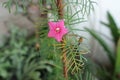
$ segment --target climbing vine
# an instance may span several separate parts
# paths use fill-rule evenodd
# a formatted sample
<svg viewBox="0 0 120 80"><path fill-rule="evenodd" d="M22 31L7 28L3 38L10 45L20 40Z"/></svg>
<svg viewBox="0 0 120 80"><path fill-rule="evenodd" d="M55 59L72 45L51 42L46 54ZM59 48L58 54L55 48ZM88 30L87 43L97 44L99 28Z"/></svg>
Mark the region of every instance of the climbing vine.
<svg viewBox="0 0 120 80"><path fill-rule="evenodd" d="M38 24L35 24L36 32L37 43L36 46L39 51L42 52L46 46L42 47L40 46L44 45L44 40L49 40L49 38L52 42L51 48L52 47L53 47L55 51L56 54L52 54L50 53L47 55L52 55L61 54L58 56L54 56L57 57L55 58L60 60L61 57L63 65L63 73L64 77L66 80L69 79L69 75L82 74L85 68L85 64L87 61L88 60L84 57L84 53L85 54L89 52L89 50L87 46L84 42L86 39L84 35L77 34L74 32L79 31L83 31L85 30L81 30L73 26L82 23L86 21L87 21L87 19L86 17L90 14L92 9L94 9L93 5L94 1L90 0L38 0L38 3L40 11L42 15L46 15L46 19L44 16L43 20L41 16L40 19L40 21L36 22ZM57 24L60 20L63 20L64 22L64 26L61 26L64 27L68 30L63 37L60 38L63 38L59 40L59 38L60 36L57 37L58 40L57 41L53 39L47 37L48 32L51 28L52 27ZM32 0L8 0L8 1L3 3L3 6L9 9L9 12L11 12L11 7L14 3L16 6L16 12L19 6L21 6L25 11L27 4L28 3L32 3ZM59 29L58 25L59 26L63 25L61 23L57 25L58 28L56 28L57 32L59 32L60 29L63 29L60 27ZM55 35L54 36L51 32L52 35L48 35L48 36L53 38L55 36L59 33L55 33L57 34ZM48 41L48 42L45 42L45 44L47 43L49 46L51 42ZM50 24L48 29L48 22L54 22ZM44 54L46 53L42 53L40 54ZM88 80L87 78L86 80ZM50 26L51 25L53 26ZM59 53L56 53L57 52Z"/></svg>

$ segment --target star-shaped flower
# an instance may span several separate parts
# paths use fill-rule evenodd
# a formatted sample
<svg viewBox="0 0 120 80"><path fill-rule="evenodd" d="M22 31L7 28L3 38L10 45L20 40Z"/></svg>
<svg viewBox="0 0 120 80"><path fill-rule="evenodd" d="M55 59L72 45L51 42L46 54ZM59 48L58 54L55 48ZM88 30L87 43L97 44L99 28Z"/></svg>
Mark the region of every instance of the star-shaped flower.
<svg viewBox="0 0 120 80"><path fill-rule="evenodd" d="M50 31L49 30L48 37L50 37L55 38L58 42L62 41L62 37L66 34L68 33L68 29L66 29L64 24L64 20L61 20L57 22L50 22L52 21L48 22L48 23Z"/></svg>

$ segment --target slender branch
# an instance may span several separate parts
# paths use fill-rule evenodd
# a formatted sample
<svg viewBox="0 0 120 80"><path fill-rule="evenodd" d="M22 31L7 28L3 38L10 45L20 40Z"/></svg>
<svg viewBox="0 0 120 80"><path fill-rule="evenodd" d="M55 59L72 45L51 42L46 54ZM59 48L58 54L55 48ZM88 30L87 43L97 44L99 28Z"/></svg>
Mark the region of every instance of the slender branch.
<svg viewBox="0 0 120 80"><path fill-rule="evenodd" d="M67 64L67 60L66 51L64 50L65 48L64 47L66 46L62 45L62 51L63 59L62 57L63 65L63 70L64 78L67 80L68 78L68 74L67 71L68 73ZM61 43L62 44L66 44L64 38L63 39Z"/></svg>
<svg viewBox="0 0 120 80"><path fill-rule="evenodd" d="M62 51L63 59L62 57L63 65L63 70L64 78L67 80L68 78L67 68L67 64L66 59L67 59L65 50L64 49L64 45L60 46L62 47ZM56 4L58 9L58 11L59 19L63 19L64 14L63 7L63 0L57 0ZM63 41L62 39L61 44L65 44L65 41L63 37Z"/></svg>
<svg viewBox="0 0 120 80"><path fill-rule="evenodd" d="M57 0L57 3L56 3L58 10L59 19L63 19L63 15L64 17L63 13L64 15L63 6L63 0Z"/></svg>

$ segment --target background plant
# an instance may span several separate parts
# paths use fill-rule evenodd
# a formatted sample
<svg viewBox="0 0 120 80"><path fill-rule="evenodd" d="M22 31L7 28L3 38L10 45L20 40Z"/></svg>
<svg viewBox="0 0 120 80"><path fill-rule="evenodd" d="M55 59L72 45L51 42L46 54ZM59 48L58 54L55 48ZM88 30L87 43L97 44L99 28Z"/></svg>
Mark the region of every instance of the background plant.
<svg viewBox="0 0 120 80"><path fill-rule="evenodd" d="M86 30L96 39L106 52L109 60L111 64L107 67L105 65L101 64L96 67L98 72L97 72L98 74L97 75L100 80L109 80L107 79L112 80L118 80L120 79L119 76L120 72L119 69L120 65L120 61L119 58L120 60L119 56L120 57L119 53L120 55L119 49L119 45L120 47L119 42L120 34L119 30L120 30L115 22L115 21L110 13L109 12L107 13L108 23L102 22L100 23L106 26L104 27L106 27L110 30L112 38L112 42L114 43L115 47L114 53L113 50L112 52L110 47L100 35L103 35L98 32L94 30L92 30L87 28Z"/></svg>
<svg viewBox="0 0 120 80"><path fill-rule="evenodd" d="M5 46L1 48L0 55L0 80L38 80L43 79L41 78L45 76L42 76L42 72L47 71L47 72L51 72L51 68L50 63L52 66L52 61L44 60L46 59L42 60L44 59L41 60L39 51L36 51L35 46L34 48L35 38L33 39L28 40L30 41L26 41L26 31L24 30L20 30L20 29L16 27L12 27L10 31L10 36L12 37L10 37L8 42L6 44L8 45L3 45Z"/></svg>

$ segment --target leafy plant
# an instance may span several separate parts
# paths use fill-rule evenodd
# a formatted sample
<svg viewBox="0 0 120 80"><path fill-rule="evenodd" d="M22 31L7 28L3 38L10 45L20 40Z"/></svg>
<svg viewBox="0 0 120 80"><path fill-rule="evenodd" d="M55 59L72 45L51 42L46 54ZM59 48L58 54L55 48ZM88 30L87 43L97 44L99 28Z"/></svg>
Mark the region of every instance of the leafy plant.
<svg viewBox="0 0 120 80"><path fill-rule="evenodd" d="M53 64L52 61L45 60L41 60L40 56L40 52L35 50L34 46L33 46L35 42L34 42L35 40L34 39L30 41L26 41L25 31L24 30L20 30L20 29L16 27L12 27L10 32L11 36L8 42L7 41L7 45L2 48L1 47L0 56L0 80L41 80L43 76L42 77L42 72L46 70L46 71L51 72L51 66L49 66Z"/></svg>
<svg viewBox="0 0 120 80"><path fill-rule="evenodd" d="M119 28L116 23L112 16L108 11L107 14L107 15L109 23L108 24L104 22L101 22L101 23L110 29L112 37L113 37L113 42L114 40L115 45L117 45L118 40L120 36L119 29Z"/></svg>
<svg viewBox="0 0 120 80"><path fill-rule="evenodd" d="M109 80L107 79L112 80L119 80L118 76L117 78L116 75L120 74L120 72L118 68L119 66L120 68L119 60L118 58L120 57L119 53L120 55L118 48L119 50L119 41L120 35L119 30L120 30L115 22L115 21L110 13L108 11L107 16L109 23L102 22L100 22L104 25L108 28L109 28L110 31L113 39L114 45L115 43L115 49L117 49L113 52L112 52L110 47L109 46L101 36L100 35L102 34L100 34L94 30L93 30L86 28L86 29L99 43L107 53L107 55L109 59L110 63L111 61L111 66L110 64L109 68L101 64L99 66L98 68L97 66L98 76L100 76L99 78L103 80L103 79L105 80Z"/></svg>
<svg viewBox="0 0 120 80"><path fill-rule="evenodd" d="M120 39L118 40L118 43L117 43L117 49L116 49L117 51L116 52L117 54L116 54L116 62L115 61L114 78L112 79L117 80L117 78L120 78ZM116 77L118 77L116 78Z"/></svg>
<svg viewBox="0 0 120 80"><path fill-rule="evenodd" d="M56 4L58 0L42 0L38 0L38 4L40 8L41 14L47 16L47 14L52 14L44 19L40 18L40 22L39 20L36 28L37 40L37 41L40 45L40 52L42 57L41 58L42 60L47 59L47 60L51 60L56 64L51 66L54 68L52 73L49 73L49 77L45 78L45 80L49 79L54 80L63 80L64 78L62 74L62 66L64 67L60 58L63 58L64 56L64 54L59 54L62 53L66 53L66 59L64 59L63 63L66 62L68 62L68 64L64 66L67 67L69 74L67 75L73 75L71 76L73 77L69 76L69 79L84 79L88 80L88 78L92 80L92 78L87 77L90 76L88 71L87 71L88 73L83 73L81 72L85 70L84 68L86 66L84 65L87 60L86 59L83 55L84 54L89 51L87 50L85 45L84 47L85 44L81 42L77 39L81 37L81 35L75 36L69 36L70 33L71 35L75 35L75 31L81 31L79 30L74 28L73 26L79 23L86 21L86 19L85 17L92 11L90 10L94 8L93 7L92 3L95 3L91 0L80 0L82 1L76 0L75 1L69 0L64 0L64 5L63 3L62 9L65 9L65 15L64 13L62 17L65 19L65 26L69 29L69 33L67 38L65 38L65 44L64 41L60 44L56 42L56 41L52 39L48 39L47 34L48 30L48 26L46 25L48 21L48 20L57 21L58 21L61 13L59 10L59 5ZM16 6L16 10L19 3L19 1L17 0L9 0L3 4L7 7L10 11L11 4L15 2ZM47 9L46 5L50 5L49 9L48 7ZM22 2L23 4L25 0L24 0L21 0ZM27 1L29 2L31 0L26 0ZM86 74L85 78L84 75L84 74ZM24 3L23 6L25 6ZM53 74L55 75L50 75ZM79 15L80 13L80 17ZM60 1L62 0L59 0ZM72 39L69 39L70 38ZM61 49L58 49L59 48ZM67 70L66 71L67 73ZM75 76L76 75L78 76Z"/></svg>

